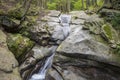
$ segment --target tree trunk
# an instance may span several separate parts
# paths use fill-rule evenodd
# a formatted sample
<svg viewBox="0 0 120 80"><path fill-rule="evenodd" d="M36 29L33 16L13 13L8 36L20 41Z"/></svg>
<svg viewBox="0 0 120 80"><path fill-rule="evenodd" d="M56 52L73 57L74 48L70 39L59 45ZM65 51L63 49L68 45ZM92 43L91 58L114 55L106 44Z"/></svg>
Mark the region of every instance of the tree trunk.
<svg viewBox="0 0 120 80"><path fill-rule="evenodd" d="M84 0L80 0L82 1L82 8L84 11Z"/></svg>

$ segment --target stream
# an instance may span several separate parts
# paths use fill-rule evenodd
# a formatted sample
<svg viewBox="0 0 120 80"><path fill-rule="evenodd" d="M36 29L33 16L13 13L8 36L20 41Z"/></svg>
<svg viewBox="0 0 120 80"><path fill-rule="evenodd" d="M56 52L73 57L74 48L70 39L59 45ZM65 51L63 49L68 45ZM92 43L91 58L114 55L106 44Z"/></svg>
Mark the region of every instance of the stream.
<svg viewBox="0 0 120 80"><path fill-rule="evenodd" d="M70 28L69 24L71 19L71 16L69 15L62 14L64 15L60 15L59 20L60 20L61 28L62 33L57 32L56 33L52 35L52 39L56 41L57 39L57 44L59 45L54 45L50 48L50 52L51 56L47 57L43 66L39 69L38 73L33 74L29 80L45 80L46 72L47 72L49 68L51 68L53 60L56 50L61 43L63 41L67 38L70 32ZM58 34L56 35L60 34L61 35L62 34L62 36L58 37L55 35Z"/></svg>
<svg viewBox="0 0 120 80"><path fill-rule="evenodd" d="M100 34L92 34L90 30L86 29L85 25L82 23L88 24L88 22L93 23L99 23L101 20L98 15L93 15L89 16L83 11L79 11L81 12L71 12L70 15L60 14L50 13L42 18L39 22L38 20L38 26L36 26L31 30L33 31L35 35L33 35L36 40L36 42L42 41L46 40L46 42L48 42L46 46L36 44L26 57L26 60L22 64L20 67L21 71L21 75L23 79L24 80L120 80L120 71L118 58L120 57L110 53L111 52L111 48L107 45L99 41L100 39L102 40L103 39ZM96 25L94 26L89 26L91 30L94 27L96 28L95 29L99 28L100 24L99 26ZM52 33L50 34L52 35L48 35L48 32ZM76 16L79 18L75 19L75 17ZM47 25L47 29L46 31L46 27ZM84 22L87 21L87 23ZM72 20L71 18L72 15Z"/></svg>

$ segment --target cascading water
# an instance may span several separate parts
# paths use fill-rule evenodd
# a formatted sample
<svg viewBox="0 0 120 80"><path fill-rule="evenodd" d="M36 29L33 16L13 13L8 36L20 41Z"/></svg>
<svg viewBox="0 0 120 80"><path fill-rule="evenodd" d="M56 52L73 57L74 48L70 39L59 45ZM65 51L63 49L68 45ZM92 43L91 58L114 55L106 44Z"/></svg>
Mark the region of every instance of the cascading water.
<svg viewBox="0 0 120 80"><path fill-rule="evenodd" d="M52 55L46 59L45 63L41 69L40 69L38 73L34 74L33 74L29 80L44 80L45 78L46 73L49 68L51 67L54 55L55 55L55 52L58 46L52 46L52 48L50 48L50 52ZM52 37L52 38L58 40L59 43L60 41L59 45L64 39L65 41L65 37L66 39L69 34L70 30L69 22L70 24L71 16L69 15L61 15L59 18L60 21L62 26L61 30L62 30L63 37L61 38L57 38L55 35L54 37L54 33ZM56 34L56 33L55 32L55 34Z"/></svg>

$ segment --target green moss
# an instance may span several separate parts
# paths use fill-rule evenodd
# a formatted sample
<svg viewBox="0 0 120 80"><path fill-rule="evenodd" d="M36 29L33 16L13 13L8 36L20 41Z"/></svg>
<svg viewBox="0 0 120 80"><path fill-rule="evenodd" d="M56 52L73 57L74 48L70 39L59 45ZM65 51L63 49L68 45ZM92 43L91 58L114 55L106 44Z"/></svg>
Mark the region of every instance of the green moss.
<svg viewBox="0 0 120 80"><path fill-rule="evenodd" d="M25 55L27 51L31 49L31 48L34 44L35 43L28 38L24 37L19 34L15 34L13 35L9 35L8 40L7 38L7 43L9 48L14 54L16 58L18 58L22 55Z"/></svg>
<svg viewBox="0 0 120 80"><path fill-rule="evenodd" d="M106 45L108 45L107 41L104 40L101 36L101 35L90 34L93 38L94 39L97 41Z"/></svg>
<svg viewBox="0 0 120 80"><path fill-rule="evenodd" d="M0 15L4 14L6 13L2 10L0 10Z"/></svg>
<svg viewBox="0 0 120 80"><path fill-rule="evenodd" d="M27 14L27 15L31 16L35 16L39 15L40 7L39 6L31 5L31 6Z"/></svg>
<svg viewBox="0 0 120 80"><path fill-rule="evenodd" d="M111 26L108 24L106 24L102 26L105 34L106 34L106 37L111 40L113 39L112 34Z"/></svg>
<svg viewBox="0 0 120 80"><path fill-rule="evenodd" d="M21 19L25 11L24 9L20 8L12 8L14 9L10 9L8 12L8 15L11 17L18 19Z"/></svg>
<svg viewBox="0 0 120 80"><path fill-rule="evenodd" d="M33 24L37 22L36 21L38 18L38 16L26 16L29 22L29 23Z"/></svg>

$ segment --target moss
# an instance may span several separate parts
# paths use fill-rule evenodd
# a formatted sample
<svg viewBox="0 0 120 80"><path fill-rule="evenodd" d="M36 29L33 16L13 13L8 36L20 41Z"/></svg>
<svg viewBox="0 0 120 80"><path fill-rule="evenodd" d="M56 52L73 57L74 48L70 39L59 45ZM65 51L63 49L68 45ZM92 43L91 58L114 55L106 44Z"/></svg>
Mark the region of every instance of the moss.
<svg viewBox="0 0 120 80"><path fill-rule="evenodd" d="M19 20L12 18L10 20L15 23L19 25L20 24L20 20Z"/></svg>
<svg viewBox="0 0 120 80"><path fill-rule="evenodd" d="M21 19L24 13L24 11L21 7L21 9L13 9L8 12L8 14L9 16L17 19Z"/></svg>
<svg viewBox="0 0 120 80"><path fill-rule="evenodd" d="M40 8L40 7L33 5L32 4L28 12L29 17L30 16L37 16L39 14Z"/></svg>
<svg viewBox="0 0 120 80"><path fill-rule="evenodd" d="M107 41L104 40L101 36L101 35L90 34L93 38L94 39L97 41L106 45L108 45Z"/></svg>
<svg viewBox="0 0 120 80"><path fill-rule="evenodd" d="M0 10L0 15L4 14L6 13L2 10Z"/></svg>
<svg viewBox="0 0 120 80"><path fill-rule="evenodd" d="M22 55L25 55L27 51L31 49L31 48L34 44L35 43L28 38L24 37L19 34L12 34L11 36L10 34L7 40L7 43L9 48L14 54L16 58L18 58Z"/></svg>
<svg viewBox="0 0 120 80"><path fill-rule="evenodd" d="M113 39L112 34L111 26L109 24L105 24L102 26L105 34L108 39L112 40Z"/></svg>
<svg viewBox="0 0 120 80"><path fill-rule="evenodd" d="M29 23L34 24L35 24L37 19L38 19L38 16L26 16L29 22Z"/></svg>

